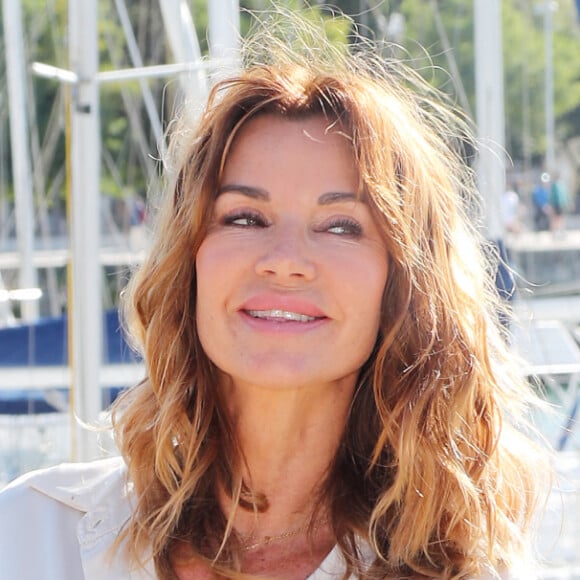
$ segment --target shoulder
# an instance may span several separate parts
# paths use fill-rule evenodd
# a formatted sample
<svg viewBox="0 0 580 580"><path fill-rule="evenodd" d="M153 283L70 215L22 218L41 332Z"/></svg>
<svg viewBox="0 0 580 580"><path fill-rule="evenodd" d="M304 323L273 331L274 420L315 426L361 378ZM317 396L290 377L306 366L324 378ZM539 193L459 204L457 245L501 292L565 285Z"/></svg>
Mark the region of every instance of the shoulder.
<svg viewBox="0 0 580 580"><path fill-rule="evenodd" d="M4 502L8 496L12 499L18 496L39 493L82 511L86 509L85 502L95 494L99 496L125 481L126 473L126 467L120 456L111 458L84 463L65 463L52 467L30 472L13 481L0 491L0 497Z"/></svg>
<svg viewBox="0 0 580 580"><path fill-rule="evenodd" d="M127 497L126 472L124 464L118 457L89 463L65 464L29 473L12 482L0 492L0 577L25 579L42 578L65 580L83 577L80 546L94 535L94 520L98 517L104 520L103 512L107 513L110 526L120 526L130 512ZM47 570L52 571L46 577Z"/></svg>

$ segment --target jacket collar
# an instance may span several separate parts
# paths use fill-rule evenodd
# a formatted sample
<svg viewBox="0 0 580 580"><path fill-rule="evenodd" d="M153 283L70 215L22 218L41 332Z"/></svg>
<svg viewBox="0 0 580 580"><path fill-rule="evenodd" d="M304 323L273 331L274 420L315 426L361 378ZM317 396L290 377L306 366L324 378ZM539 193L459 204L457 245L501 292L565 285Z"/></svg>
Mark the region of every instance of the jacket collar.
<svg viewBox="0 0 580 580"><path fill-rule="evenodd" d="M79 521L77 527L77 538L84 572L85 580L118 580L122 579L143 580L156 578L152 561L147 553L147 565L138 571L132 570L126 559L117 556L123 552L122 544L113 559L111 549L119 533L130 517L134 500L132 486L127 480L127 468L121 457L115 457L88 463L64 464L48 470L40 477L32 477L28 485L39 492L79 512Z"/></svg>

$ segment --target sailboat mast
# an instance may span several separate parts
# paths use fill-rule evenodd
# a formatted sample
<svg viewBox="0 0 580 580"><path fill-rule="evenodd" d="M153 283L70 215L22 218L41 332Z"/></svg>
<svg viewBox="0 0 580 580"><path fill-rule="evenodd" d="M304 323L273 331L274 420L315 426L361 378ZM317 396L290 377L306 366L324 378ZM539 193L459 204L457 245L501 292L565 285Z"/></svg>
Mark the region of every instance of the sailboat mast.
<svg viewBox="0 0 580 580"><path fill-rule="evenodd" d="M240 29L239 6L239 0L214 0L208 3L209 39L211 57L215 59L231 60L235 62L238 58Z"/></svg>
<svg viewBox="0 0 580 580"><path fill-rule="evenodd" d="M504 113L504 93L501 8L500 0L474 0L474 19L476 90L476 109L477 133L480 146L477 173L478 186L485 206L484 213L488 240L501 241L504 233L501 208L501 202L506 186L505 118Z"/></svg>
<svg viewBox="0 0 580 580"><path fill-rule="evenodd" d="M24 54L24 39L22 25L22 12L20 0L3 0L3 7L6 65L8 90L10 131L16 218L16 231L19 255L21 260L19 271L19 287L25 290L38 287L37 274L33 261L34 255L34 210L32 180L27 113L27 97L25 73L26 69ZM34 300L21 302L21 315L23 320L30 321L38 319L38 302Z"/></svg>
<svg viewBox="0 0 580 580"><path fill-rule="evenodd" d="M78 418L86 422L95 422L98 418L101 408L100 371L102 360L102 279L99 255L100 243L100 149L99 94L97 79L98 65L98 16L96 0L69 0L69 54L70 68L78 76L78 82L73 86L70 110L70 211L71 286L69 297L69 331L72 381L72 402L71 407ZM98 456L98 447L94 433L79 427L72 431L77 435L73 440L73 460L87 460Z"/></svg>

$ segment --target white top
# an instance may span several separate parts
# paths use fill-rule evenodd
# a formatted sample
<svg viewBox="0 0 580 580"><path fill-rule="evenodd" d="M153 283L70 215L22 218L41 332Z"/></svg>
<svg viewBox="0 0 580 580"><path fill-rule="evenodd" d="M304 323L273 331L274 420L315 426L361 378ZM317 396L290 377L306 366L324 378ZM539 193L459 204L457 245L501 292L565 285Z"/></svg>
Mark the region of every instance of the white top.
<svg viewBox="0 0 580 580"><path fill-rule="evenodd" d="M107 558L108 552L123 525L129 518L131 509L131 486L126 479L126 467L121 458L117 457L88 463L65 464L27 474L10 484L0 492L0 579L5 580L150 580L156 577L151 559L143 570L130 570L128 562L117 556L110 562ZM328 580L342 577L344 565L336 547L308 580Z"/></svg>
<svg viewBox="0 0 580 580"><path fill-rule="evenodd" d="M0 492L0 579L6 580L152 580L156 577L151 559L144 569L131 570L120 550L114 559L107 558L109 550L131 512L132 493L126 477L127 470L122 458L117 457L88 463L65 464L27 474L10 484ZM335 547L308 580L329 580L342 578L345 567L339 549ZM505 574L500 577L504 580L529 579L535 576L528 570L520 574ZM491 573L486 579L501 578Z"/></svg>

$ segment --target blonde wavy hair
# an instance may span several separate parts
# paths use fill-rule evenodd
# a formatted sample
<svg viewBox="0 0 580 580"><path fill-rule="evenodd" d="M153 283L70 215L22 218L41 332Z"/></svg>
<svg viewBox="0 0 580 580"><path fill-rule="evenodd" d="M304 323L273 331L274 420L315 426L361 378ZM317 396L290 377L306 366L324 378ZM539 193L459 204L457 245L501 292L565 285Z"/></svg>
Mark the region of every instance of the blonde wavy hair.
<svg viewBox="0 0 580 580"><path fill-rule="evenodd" d="M462 155L471 140L469 127L419 76L359 42L351 52L325 41L319 27L293 17L290 25L294 38L290 49L269 21L247 44L242 72L215 85L201 117L194 123L184 110L183 123L174 127L167 191L152 249L124 295L124 311L128 329L146 364L148 378L122 396L112 412L116 437L135 491L136 507L122 535L135 563L151 548L158 575L171 579L176 541L186 541L192 557L207 561L218 576L239 577L241 545L232 526L233 515L221 513L216 495L219 481L243 509L264 509L266 499L247 487L240 474L240 449L217 388L216 369L203 351L196 332L196 254L205 235L229 149L241 127L257 115L272 113L288 118L319 116L338 123L350 138L364 194L388 247L389 275L384 294L379 333L373 353L362 368L341 444L325 482L320 485L320 500L330 509L333 531L347 563L347 573L367 578L465 578L510 565L527 550L526 529L538 499L538 467L530 458L535 445L512 426L534 396L514 366L498 325L498 301L492 278L493 266L476 229L473 177ZM376 557L369 567L360 560L360 538L370 544Z"/></svg>

